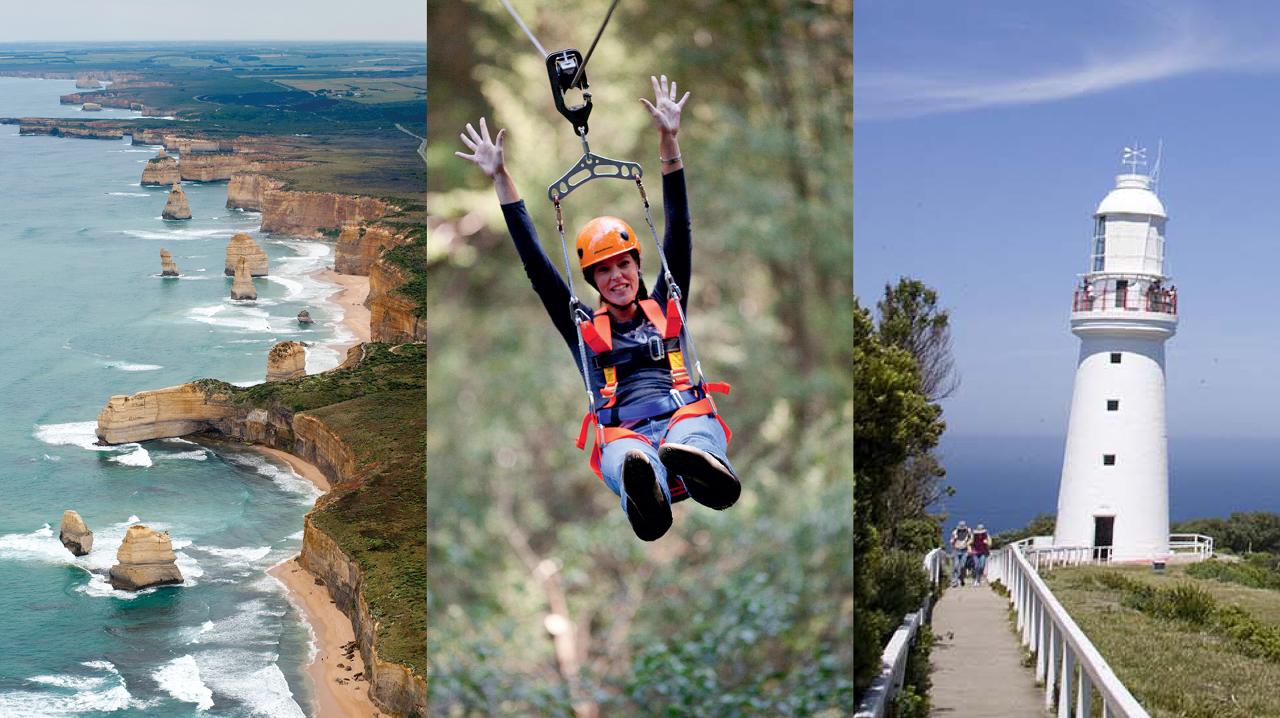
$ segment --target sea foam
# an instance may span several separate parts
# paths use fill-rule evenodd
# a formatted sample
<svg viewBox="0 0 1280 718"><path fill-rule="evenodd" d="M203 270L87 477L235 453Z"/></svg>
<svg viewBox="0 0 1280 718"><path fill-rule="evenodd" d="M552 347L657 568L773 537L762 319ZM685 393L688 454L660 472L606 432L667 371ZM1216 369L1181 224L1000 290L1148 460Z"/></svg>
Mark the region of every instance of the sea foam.
<svg viewBox="0 0 1280 718"><path fill-rule="evenodd" d="M43 688L39 691L16 690L0 693L0 716L61 716L148 708L149 702L134 699L129 692L125 680L110 661L91 661L79 664L91 670L88 674L44 675L29 677L27 681Z"/></svg>
<svg viewBox="0 0 1280 718"><path fill-rule="evenodd" d="M201 679L199 667L194 657L190 655L185 655L170 662L152 674L158 685L177 700L197 704L198 710L206 710L214 706L213 695L209 687L205 685Z"/></svg>

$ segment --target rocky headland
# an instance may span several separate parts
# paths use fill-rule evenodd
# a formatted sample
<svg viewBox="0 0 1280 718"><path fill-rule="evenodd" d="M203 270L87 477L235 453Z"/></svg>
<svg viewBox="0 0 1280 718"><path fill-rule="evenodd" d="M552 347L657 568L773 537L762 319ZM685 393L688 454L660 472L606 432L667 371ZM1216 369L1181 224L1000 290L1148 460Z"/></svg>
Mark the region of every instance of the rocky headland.
<svg viewBox="0 0 1280 718"><path fill-rule="evenodd" d="M30 136L41 135L87 139L121 140L127 132L119 124L108 120L72 120L33 118L6 118L0 121L0 124L19 124L19 135Z"/></svg>
<svg viewBox="0 0 1280 718"><path fill-rule="evenodd" d="M80 515L75 510L65 510L61 520L59 532L59 540L74 556L85 556L91 551L93 543L93 533L87 526Z"/></svg>
<svg viewBox="0 0 1280 718"><path fill-rule="evenodd" d="M178 167L177 159L168 155L162 148L156 156L149 159L144 168L141 179L141 186L168 186L178 183L182 179Z"/></svg>
<svg viewBox="0 0 1280 718"><path fill-rule="evenodd" d="M184 151L180 149L179 170L183 180L205 182L228 181L235 173L255 165L251 159L231 152L194 152L190 150Z"/></svg>
<svg viewBox="0 0 1280 718"><path fill-rule="evenodd" d="M286 183L262 174L246 172L232 174L227 185L227 208L262 212L262 232L281 234L315 235L341 228L348 224L368 223L380 219L396 208L377 198L354 195L340 195L334 192L298 192L284 188Z"/></svg>
<svg viewBox="0 0 1280 718"><path fill-rule="evenodd" d="M170 537L167 532L158 532L143 525L137 524L129 527L122 543L117 552L117 564L111 567L108 577L113 588L132 591L137 591L148 587L181 584L184 579L177 565Z"/></svg>
<svg viewBox="0 0 1280 718"><path fill-rule="evenodd" d="M182 189L180 184L174 183L171 188L162 214L162 218L168 220L188 220L192 218L189 204L185 193Z"/></svg>
<svg viewBox="0 0 1280 718"><path fill-rule="evenodd" d="M237 439L285 451L317 467L331 487L306 517L300 563L321 581L335 605L351 622L368 681L368 695L380 711L399 716L426 715L425 626L425 488L420 442L425 430L425 344L354 346L345 365L329 372L242 389L213 379L111 399L98 417L97 434L107 444L199 434Z"/></svg>
<svg viewBox="0 0 1280 718"><path fill-rule="evenodd" d="M236 273L238 264L241 259L245 259L250 276L267 276L269 259L265 251L247 233L236 233L229 242L226 249L224 267L224 274L231 276Z"/></svg>

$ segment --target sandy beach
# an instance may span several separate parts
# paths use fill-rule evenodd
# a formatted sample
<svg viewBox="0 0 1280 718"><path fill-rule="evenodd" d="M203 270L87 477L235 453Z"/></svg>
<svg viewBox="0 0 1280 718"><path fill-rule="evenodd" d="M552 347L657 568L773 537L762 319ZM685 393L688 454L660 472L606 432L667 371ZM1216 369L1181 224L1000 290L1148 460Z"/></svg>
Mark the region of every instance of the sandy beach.
<svg viewBox="0 0 1280 718"><path fill-rule="evenodd" d="M325 586L317 584L317 578L302 567L295 556L272 567L268 572L285 585L291 602L303 613L315 636L317 653L307 669L315 688L314 709L316 718L340 718L373 716L380 713L367 696L367 681L354 679L365 670L359 652L346 650L355 640L350 620L334 605ZM289 453L256 444L255 450L288 464L296 474L310 481L321 490L327 492L331 485L317 467Z"/></svg>
<svg viewBox="0 0 1280 718"><path fill-rule="evenodd" d="M350 620L333 603L325 586L319 584L316 576L303 568L295 556L271 568L268 572L285 585L291 602L303 613L315 636L317 653L307 669L315 688L314 709L316 718L347 718L380 715L367 695L368 684L363 677L364 665L359 652L352 649L355 638ZM365 276L339 274L329 268L313 274L316 279L338 285L328 299L339 304L344 312L342 323L350 337L348 341L326 344L343 358L350 347L370 340L370 312L363 304L369 293L369 279ZM257 451L289 465L295 473L326 493L330 490L330 482L314 465L282 450L255 445Z"/></svg>
<svg viewBox="0 0 1280 718"><path fill-rule="evenodd" d="M329 267L312 275L318 280L338 285L334 293L327 298L340 305L344 313L342 324L353 337L348 341L325 344L344 357L348 349L356 344L371 341L370 310L363 305L369 293L369 280L367 276L340 274Z"/></svg>
<svg viewBox="0 0 1280 718"><path fill-rule="evenodd" d="M269 572L286 586L290 601L303 612L315 635L317 653L307 669L314 686L313 706L315 718L351 718L370 717L381 713L367 696L368 685L363 676L364 666L358 650L345 651L355 640L350 620L333 604L325 587L316 583L316 577L301 566L296 556L272 567Z"/></svg>

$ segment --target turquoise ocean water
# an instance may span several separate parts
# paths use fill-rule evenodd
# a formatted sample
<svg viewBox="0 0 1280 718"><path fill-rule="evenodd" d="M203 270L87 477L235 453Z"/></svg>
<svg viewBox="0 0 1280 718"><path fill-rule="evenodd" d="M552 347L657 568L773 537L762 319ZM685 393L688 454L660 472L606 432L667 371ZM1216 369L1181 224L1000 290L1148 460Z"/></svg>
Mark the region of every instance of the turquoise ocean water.
<svg viewBox="0 0 1280 718"><path fill-rule="evenodd" d="M308 716L311 687L303 671L312 650L309 630L267 569L299 550L303 517L319 493L288 469L250 452L171 439L112 448L93 446L95 417L109 397L211 376L246 384L264 379L266 351L276 341L330 342L339 338L341 310L322 299L335 288L307 276L332 261L332 244L260 236L258 214L225 210L225 183L184 184L195 219L184 223L160 220L167 190L138 186L143 164L157 149L121 142L18 136L18 126L0 125L0 716ZM137 521L171 532L186 584L133 594L112 590L103 576L128 525ZM70 81L0 78L0 116L121 117L129 112L86 113L56 104L58 96L74 90ZM237 230L253 234L271 257L271 277L257 280L259 301L233 304L222 272L225 243ZM76 559L56 540L62 510L77 509L96 535L92 554ZM317 347L308 351L308 369L314 372L337 364L337 353ZM160 247L168 248L183 274L181 279L160 279ZM317 321L304 331L293 318L306 307Z"/></svg>

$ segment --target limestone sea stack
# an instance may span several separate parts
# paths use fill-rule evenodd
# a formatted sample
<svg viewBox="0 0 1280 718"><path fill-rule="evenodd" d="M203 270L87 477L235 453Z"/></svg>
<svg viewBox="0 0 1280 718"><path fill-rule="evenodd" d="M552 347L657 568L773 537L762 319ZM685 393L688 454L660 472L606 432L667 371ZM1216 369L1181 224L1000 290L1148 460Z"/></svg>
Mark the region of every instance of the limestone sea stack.
<svg viewBox="0 0 1280 718"><path fill-rule="evenodd" d="M266 252L247 234L239 233L234 235L227 245L224 270L226 275L231 276L235 274L239 259L244 258L247 263L249 274L253 276L268 276L268 258Z"/></svg>
<svg viewBox="0 0 1280 718"><path fill-rule="evenodd" d="M166 277L175 277L179 276L179 271L175 263L172 259L171 253L162 247L160 253L162 268L161 276Z"/></svg>
<svg viewBox="0 0 1280 718"><path fill-rule="evenodd" d="M252 280L245 256L240 256L237 263L230 295L233 300L256 300L256 288Z"/></svg>
<svg viewBox="0 0 1280 718"><path fill-rule="evenodd" d="M297 316L297 320L299 324L307 325L313 323L313 320L308 310L304 309L299 312Z"/></svg>
<svg viewBox="0 0 1280 718"><path fill-rule="evenodd" d="M64 546L76 556L84 556L90 552L93 544L93 534L76 510L65 510L60 524L59 539Z"/></svg>
<svg viewBox="0 0 1280 718"><path fill-rule="evenodd" d="M78 89L100 89L102 86L95 76L88 74L83 74L76 77L75 88Z"/></svg>
<svg viewBox="0 0 1280 718"><path fill-rule="evenodd" d="M174 183L169 193L165 208L162 213L162 218L168 220L188 220L192 217L188 201L185 194L182 189L180 184Z"/></svg>
<svg viewBox="0 0 1280 718"><path fill-rule="evenodd" d="M180 584L184 580L178 567L168 532L158 532L143 525L134 525L129 527L117 554L117 564L111 567L109 574L110 582L113 588L134 591L154 586Z"/></svg>
<svg viewBox="0 0 1280 718"><path fill-rule="evenodd" d="M141 185L146 186L169 186L179 183L181 178L177 160L168 155L162 147L156 156L148 160L142 174Z"/></svg>
<svg viewBox="0 0 1280 718"><path fill-rule="evenodd" d="M287 380L301 377L306 375L305 362L305 346L300 342L294 341L280 342L273 346L268 355L266 381L270 382Z"/></svg>
<svg viewBox="0 0 1280 718"><path fill-rule="evenodd" d="M97 103L89 102L85 102L82 106L82 111L102 111L103 107L101 104Z"/></svg>

